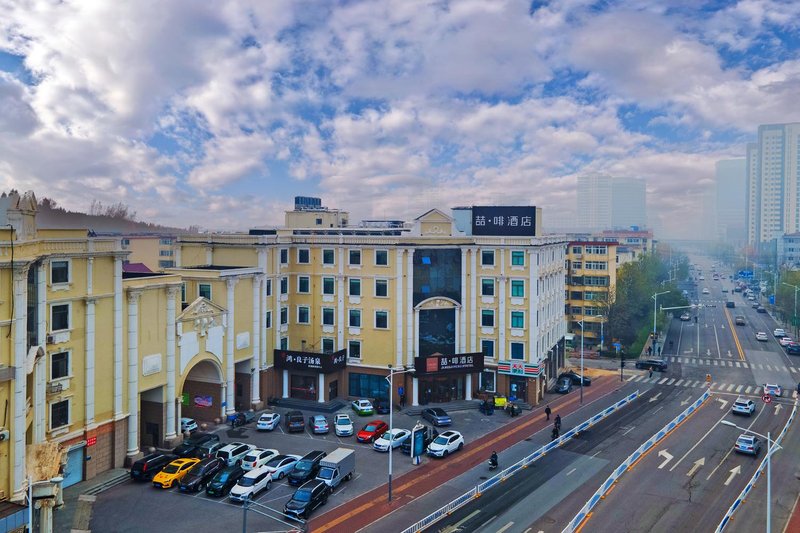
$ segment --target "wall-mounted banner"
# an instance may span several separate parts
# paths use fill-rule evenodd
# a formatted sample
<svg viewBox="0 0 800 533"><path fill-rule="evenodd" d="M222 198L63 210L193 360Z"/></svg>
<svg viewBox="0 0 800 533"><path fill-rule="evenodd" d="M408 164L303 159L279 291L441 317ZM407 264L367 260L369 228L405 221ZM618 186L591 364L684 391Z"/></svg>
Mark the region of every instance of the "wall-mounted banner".
<svg viewBox="0 0 800 533"><path fill-rule="evenodd" d="M346 350L340 350L336 352L328 353L319 353L284 350L274 350L275 369L299 370L300 371L308 370L321 372L326 374L331 373L346 367Z"/></svg>
<svg viewBox="0 0 800 533"><path fill-rule="evenodd" d="M498 362L497 369L498 373L512 375L530 377L538 377L543 371L543 365L541 364L537 365L525 363L524 361L516 360L502 360Z"/></svg>
<svg viewBox="0 0 800 533"><path fill-rule="evenodd" d="M536 235L536 207L532 206L472 206L472 234L479 236L528 236L532 237Z"/></svg>
<svg viewBox="0 0 800 533"><path fill-rule="evenodd" d="M415 374L433 374L458 372L463 373L472 373L481 372L484 368L484 355L481 351L476 353L468 353L445 356L441 355L433 355L415 358Z"/></svg>

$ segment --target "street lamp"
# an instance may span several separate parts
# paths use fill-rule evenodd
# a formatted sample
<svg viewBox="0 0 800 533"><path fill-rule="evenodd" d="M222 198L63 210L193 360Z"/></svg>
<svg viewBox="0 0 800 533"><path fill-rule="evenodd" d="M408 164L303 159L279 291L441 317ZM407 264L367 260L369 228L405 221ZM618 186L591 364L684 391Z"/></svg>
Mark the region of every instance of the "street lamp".
<svg viewBox="0 0 800 533"><path fill-rule="evenodd" d="M580 358L580 365L581 370L580 375L581 376L580 383L580 404L583 405L583 387L584 363L584 322L585 321L581 320L577 322L581 328L581 335Z"/></svg>
<svg viewBox="0 0 800 533"><path fill-rule="evenodd" d="M656 320L657 304L657 300L658 296L666 294L672 291L664 291L655 293L652 297L654 301L653 318L653 355L655 356L657 355L656 350L657 346L656 337Z"/></svg>
<svg viewBox="0 0 800 533"><path fill-rule="evenodd" d="M751 430L743 428L727 420L721 420L720 422L724 425L736 428L743 431L759 436L767 440L768 448L766 460L767 468L767 508L766 529L767 533L771 533L771 456L773 452L773 448L782 449L782 447L773 441L770 437L770 432L767 432L766 436Z"/></svg>
<svg viewBox="0 0 800 533"><path fill-rule="evenodd" d="M57 485L63 482L64 478L61 476L57 476L47 480L42 480L34 482L30 476L27 478L28 484L28 531L33 532L33 487L37 485L50 485L54 484ZM55 491L51 496L51 497L55 496Z"/></svg>
<svg viewBox="0 0 800 533"><path fill-rule="evenodd" d="M393 425L393 403L392 399L393 389L393 376L411 371L411 369L407 369L393 370L392 364L388 364L389 375L384 378L389 382L388 400L389 406L389 434L390 438L389 442L388 477L388 502L392 502L392 481L393 459Z"/></svg>
<svg viewBox="0 0 800 533"><path fill-rule="evenodd" d="M794 288L794 311L792 320L792 324L795 329L795 338L797 335L797 294L800 287L784 282L781 284Z"/></svg>

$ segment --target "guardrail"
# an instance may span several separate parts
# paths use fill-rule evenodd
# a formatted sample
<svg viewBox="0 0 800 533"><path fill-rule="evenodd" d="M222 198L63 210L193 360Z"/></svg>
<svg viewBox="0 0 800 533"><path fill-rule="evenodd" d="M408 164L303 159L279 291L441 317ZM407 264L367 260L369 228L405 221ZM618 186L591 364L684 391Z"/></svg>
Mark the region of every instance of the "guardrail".
<svg viewBox="0 0 800 533"><path fill-rule="evenodd" d="M733 503L717 527L714 533L721 533L731 520L732 521L733 515L744 501L746 497L752 489L765 468L767 461L771 455L775 453L778 449L770 447L771 452L767 454L750 480ZM774 439L774 444L780 444L789 427L792 423L796 415L798 408L798 399L796 399L792 412L788 420L783 429L776 439ZM767 502L768 506L772 502Z"/></svg>
<svg viewBox="0 0 800 533"><path fill-rule="evenodd" d="M706 390L696 401L644 443L619 466L612 473L578 513L563 530L562 533L572 533L582 524L592 510L616 482L630 467L681 423L706 401L710 395L710 391Z"/></svg>
<svg viewBox="0 0 800 533"><path fill-rule="evenodd" d="M504 481L521 469L525 468L532 463L546 455L550 451L561 446L573 437L586 430L607 417L618 409L627 405L640 396L639 389L568 431L558 438L541 447L529 455L500 472L427 516L421 520L405 529L401 533L415 533L422 530L458 509L490 488Z"/></svg>

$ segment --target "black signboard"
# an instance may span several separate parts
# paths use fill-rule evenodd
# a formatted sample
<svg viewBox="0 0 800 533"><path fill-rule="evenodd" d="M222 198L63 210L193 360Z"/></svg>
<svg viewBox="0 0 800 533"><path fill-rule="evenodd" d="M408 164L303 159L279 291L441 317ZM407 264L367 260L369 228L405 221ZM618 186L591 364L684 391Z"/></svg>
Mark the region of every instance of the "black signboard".
<svg viewBox="0 0 800 533"><path fill-rule="evenodd" d="M536 207L532 206L472 206L472 234L478 236L535 236Z"/></svg>
<svg viewBox="0 0 800 533"><path fill-rule="evenodd" d="M431 374L452 373L456 372L463 373L472 373L484 371L484 354L481 352L450 355L433 355L415 358L415 374Z"/></svg>
<svg viewBox="0 0 800 533"><path fill-rule="evenodd" d="M274 349L275 369L298 370L308 370L321 372L325 374L331 373L346 367L346 350L341 350L331 353L318 353Z"/></svg>

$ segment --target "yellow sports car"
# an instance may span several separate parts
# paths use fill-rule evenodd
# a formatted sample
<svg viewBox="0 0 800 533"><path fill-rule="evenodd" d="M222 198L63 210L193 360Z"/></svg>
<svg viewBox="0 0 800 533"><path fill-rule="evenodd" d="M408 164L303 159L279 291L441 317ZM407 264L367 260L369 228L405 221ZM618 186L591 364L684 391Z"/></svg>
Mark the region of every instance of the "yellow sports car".
<svg viewBox="0 0 800 533"><path fill-rule="evenodd" d="M201 461L197 458L184 458L173 461L163 468L153 479L153 486L160 488L169 489L181 480L195 464Z"/></svg>

